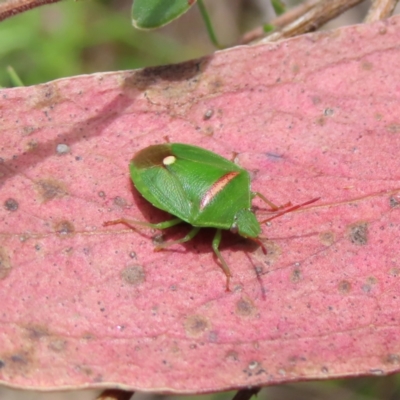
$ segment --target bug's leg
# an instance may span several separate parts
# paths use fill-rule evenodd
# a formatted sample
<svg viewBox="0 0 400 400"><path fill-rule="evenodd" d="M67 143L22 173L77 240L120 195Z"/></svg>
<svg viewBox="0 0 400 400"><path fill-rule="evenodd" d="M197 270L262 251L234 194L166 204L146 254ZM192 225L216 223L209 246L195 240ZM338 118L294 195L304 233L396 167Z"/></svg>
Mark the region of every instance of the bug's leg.
<svg viewBox="0 0 400 400"><path fill-rule="evenodd" d="M193 227L187 235L180 239L172 241L167 241L156 246L155 250L160 250L164 248L168 247L175 244L183 243L189 241L194 238L201 228L199 227Z"/></svg>
<svg viewBox="0 0 400 400"><path fill-rule="evenodd" d="M260 246L264 254L266 255L268 252L266 247L259 238L248 237L246 238L251 240Z"/></svg>
<svg viewBox="0 0 400 400"><path fill-rule="evenodd" d="M273 216L262 221L260 221L260 224L262 224L270 221L271 220L281 216L285 214L296 210L304 206L308 205L317 201L321 198L319 197L318 197L300 204L292 206L289 208Z"/></svg>
<svg viewBox="0 0 400 400"><path fill-rule="evenodd" d="M293 203L289 202L283 205L279 206L277 206L269 200L262 194L259 192L252 192L253 196L253 197L257 196L261 198L265 203L271 207L272 211L277 211L291 206L292 204Z"/></svg>
<svg viewBox="0 0 400 400"><path fill-rule="evenodd" d="M219 245L221 241L222 234L220 229L217 229L216 233L212 242L212 247L216 255L221 263L223 271L225 274L227 278L226 285L226 291L230 291L229 285L232 275L228 266L221 254L219 250Z"/></svg>
<svg viewBox="0 0 400 400"><path fill-rule="evenodd" d="M153 224L154 223L148 223L148 222L132 220L124 218L120 218L120 219L109 221L104 222L102 226L107 226L119 224L123 224L131 228L135 228L136 225L142 226L154 229L165 229L173 226L178 224L182 222L182 220L178 218L175 218L171 220Z"/></svg>

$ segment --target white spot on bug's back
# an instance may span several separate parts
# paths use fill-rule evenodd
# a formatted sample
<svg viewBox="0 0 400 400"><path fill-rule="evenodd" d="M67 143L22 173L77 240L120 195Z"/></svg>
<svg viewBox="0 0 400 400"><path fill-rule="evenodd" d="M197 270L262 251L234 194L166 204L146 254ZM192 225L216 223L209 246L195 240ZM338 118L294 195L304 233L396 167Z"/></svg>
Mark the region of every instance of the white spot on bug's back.
<svg viewBox="0 0 400 400"><path fill-rule="evenodd" d="M176 157L171 155L172 156L168 156L163 159L163 164L167 166L167 165L171 165L171 164L175 163L176 159Z"/></svg>

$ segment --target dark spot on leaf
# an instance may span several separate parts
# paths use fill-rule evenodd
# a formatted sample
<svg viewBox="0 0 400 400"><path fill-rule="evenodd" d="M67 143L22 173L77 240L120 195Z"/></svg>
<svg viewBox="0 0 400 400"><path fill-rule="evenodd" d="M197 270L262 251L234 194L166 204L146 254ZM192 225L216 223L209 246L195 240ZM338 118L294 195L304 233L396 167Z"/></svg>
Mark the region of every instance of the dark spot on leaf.
<svg viewBox="0 0 400 400"><path fill-rule="evenodd" d="M8 276L11 271L11 266L9 258L7 253L4 248L0 247L0 280L4 279Z"/></svg>
<svg viewBox="0 0 400 400"><path fill-rule="evenodd" d="M70 222L66 220L63 220L58 222L54 225L54 229L57 234L62 237L64 237L69 236L73 234L75 230L74 225Z"/></svg>
<svg viewBox="0 0 400 400"><path fill-rule="evenodd" d="M330 231L325 231L327 232L321 232L319 236L321 243L325 245L326 246L330 246L334 243L335 237L334 238L334 233Z"/></svg>
<svg viewBox="0 0 400 400"><path fill-rule="evenodd" d="M253 302L248 298L242 297L236 303L236 314L240 316L247 317L255 315L257 309L256 308Z"/></svg>
<svg viewBox="0 0 400 400"><path fill-rule="evenodd" d="M225 358L228 361L233 361L235 362L239 360L239 356L237 352L233 350L231 350L226 353Z"/></svg>
<svg viewBox="0 0 400 400"><path fill-rule="evenodd" d="M209 136L213 136L214 132L214 128L210 126L207 127L203 130L205 135Z"/></svg>
<svg viewBox="0 0 400 400"><path fill-rule="evenodd" d="M292 283L298 283L302 278L302 274L300 269L299 268L295 268L292 272L290 276L290 279Z"/></svg>
<svg viewBox="0 0 400 400"><path fill-rule="evenodd" d="M392 354L389 354L385 357L384 362L387 364L395 365L399 365L400 363L400 356L399 354L395 354L391 353Z"/></svg>
<svg viewBox="0 0 400 400"><path fill-rule="evenodd" d="M368 224L364 222L360 222L349 226L348 229L349 238L352 243L356 245L361 246L366 245L368 241Z"/></svg>
<svg viewBox="0 0 400 400"><path fill-rule="evenodd" d="M395 267L393 268L391 268L389 272L389 273L391 276L398 277L400 274L400 269Z"/></svg>
<svg viewBox="0 0 400 400"><path fill-rule="evenodd" d="M390 203L390 207L393 208L398 207L400 204L400 198L399 198L395 196L391 196L389 201Z"/></svg>
<svg viewBox="0 0 400 400"><path fill-rule="evenodd" d="M135 252L134 253L133 251L129 253L129 257L133 259L136 259L137 256Z"/></svg>
<svg viewBox="0 0 400 400"><path fill-rule="evenodd" d="M159 233L157 234L152 237L152 241L153 245L155 245L156 246L161 244L164 243L164 237L163 233Z"/></svg>
<svg viewBox="0 0 400 400"><path fill-rule="evenodd" d="M8 198L4 203L5 210L12 211L12 212L17 210L19 206L18 202L14 199L12 198Z"/></svg>
<svg viewBox="0 0 400 400"><path fill-rule="evenodd" d="M313 104L316 105L320 104L321 102L321 98L318 96L313 96L312 99L311 98Z"/></svg>
<svg viewBox="0 0 400 400"><path fill-rule="evenodd" d="M340 282L339 283L338 288L340 292L344 294L348 294L351 290L351 283L345 280L344 280Z"/></svg>
<svg viewBox="0 0 400 400"><path fill-rule="evenodd" d="M362 290L367 293L371 292L373 288L373 286L377 283L377 279L375 277L371 276L372 277L368 277L365 284L362 286Z"/></svg>
<svg viewBox="0 0 400 400"><path fill-rule="evenodd" d="M38 129L32 126L24 126L22 129L22 136L28 136L35 132Z"/></svg>
<svg viewBox="0 0 400 400"><path fill-rule="evenodd" d="M373 68L373 64L371 62L367 61L363 61L361 64L361 68L368 71L372 69Z"/></svg>
<svg viewBox="0 0 400 400"><path fill-rule="evenodd" d="M293 74L296 74L300 72L300 65L295 63L295 65L294 63L291 67L291 71L292 69Z"/></svg>
<svg viewBox="0 0 400 400"><path fill-rule="evenodd" d="M6 365L4 361L0 360L0 369L4 367L6 366L4 365Z"/></svg>
<svg viewBox="0 0 400 400"><path fill-rule="evenodd" d="M278 161L282 159L283 159L283 155L279 153L268 152L264 154L266 155L266 156L269 160L274 161Z"/></svg>
<svg viewBox="0 0 400 400"><path fill-rule="evenodd" d="M255 269L256 275L258 277L260 277L265 274L264 269L264 267L259 265L256 265L254 269Z"/></svg>
<svg viewBox="0 0 400 400"><path fill-rule="evenodd" d="M84 365L80 366L77 366L76 369L81 372L87 376L91 376L93 375L93 371L91 367Z"/></svg>
<svg viewBox="0 0 400 400"><path fill-rule="evenodd" d="M35 150L38 146L38 144L37 140L33 140L29 141L26 145L26 150L27 152Z"/></svg>
<svg viewBox="0 0 400 400"><path fill-rule="evenodd" d="M367 293L371 292L372 288L371 285L365 284L361 286L363 287L362 288L363 292Z"/></svg>
<svg viewBox="0 0 400 400"><path fill-rule="evenodd" d="M288 360L290 364L294 365L298 364L302 362L304 362L308 359L304 356L300 355L293 355L288 357Z"/></svg>
<svg viewBox="0 0 400 400"><path fill-rule="evenodd" d="M218 341L218 333L215 331L210 331L208 335L208 339L210 342L215 343Z"/></svg>
<svg viewBox="0 0 400 400"><path fill-rule="evenodd" d="M44 179L36 182L36 189L41 197L41 201L45 202L51 200L55 198L62 198L68 194L64 184L54 179Z"/></svg>
<svg viewBox="0 0 400 400"><path fill-rule="evenodd" d="M96 336L90 332L86 332L82 335L82 339L86 340L87 341L91 341L97 338L96 337Z"/></svg>
<svg viewBox="0 0 400 400"><path fill-rule="evenodd" d="M224 87L224 81L220 78L216 78L211 80L208 82L208 87L209 89L212 93L220 91L219 90L219 89Z"/></svg>
<svg viewBox="0 0 400 400"><path fill-rule="evenodd" d="M73 253L74 248L72 247L68 247L64 249L63 248L62 253L68 256L72 255Z"/></svg>
<svg viewBox="0 0 400 400"><path fill-rule="evenodd" d="M210 325L209 320L204 317L200 315L191 315L186 318L184 322L184 326L187 336L194 337L196 337L202 335L206 330L210 329Z"/></svg>
<svg viewBox="0 0 400 400"><path fill-rule="evenodd" d="M98 194L99 197L104 198L106 197L104 196L106 196L104 191L99 191Z"/></svg>
<svg viewBox="0 0 400 400"><path fill-rule="evenodd" d="M53 339L49 342L48 347L49 349L55 352L60 352L64 350L66 348L67 344L66 340L60 339Z"/></svg>
<svg viewBox="0 0 400 400"><path fill-rule="evenodd" d="M20 353L19 355L18 353L11 356L10 357L10 361L16 364L26 364L28 363L28 359L25 354Z"/></svg>
<svg viewBox="0 0 400 400"><path fill-rule="evenodd" d="M400 124L392 123L394 124L390 124L386 126L387 130L391 133L400 133Z"/></svg>
<svg viewBox="0 0 400 400"><path fill-rule="evenodd" d="M145 272L142 266L138 265L133 265L135 266L129 266L127 267L121 272L121 276L123 280L127 283L131 285L137 286L141 284L145 281L146 277Z"/></svg>
<svg viewBox="0 0 400 400"><path fill-rule="evenodd" d="M33 99L34 107L40 110L47 107L51 108L57 101L61 101L58 89L56 85L50 84L39 85L41 87L37 90L36 95Z"/></svg>
<svg viewBox="0 0 400 400"><path fill-rule="evenodd" d="M123 208L125 208L127 204L126 200L123 198L119 196L117 196L116 198L115 196L113 203L117 206Z"/></svg>
<svg viewBox="0 0 400 400"><path fill-rule="evenodd" d="M29 339L33 340L37 340L48 335L49 334L47 328L42 326L37 325L33 325L31 326L27 326L25 327L26 331L26 335Z"/></svg>

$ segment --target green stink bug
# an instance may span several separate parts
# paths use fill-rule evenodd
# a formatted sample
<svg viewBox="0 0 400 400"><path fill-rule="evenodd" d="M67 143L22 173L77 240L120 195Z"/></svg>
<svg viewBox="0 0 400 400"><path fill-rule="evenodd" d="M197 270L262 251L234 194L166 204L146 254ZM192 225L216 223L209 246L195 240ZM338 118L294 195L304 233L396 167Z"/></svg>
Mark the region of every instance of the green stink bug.
<svg viewBox="0 0 400 400"><path fill-rule="evenodd" d="M140 221L134 221L124 218L104 223L105 226L122 223L130 226L139 225L159 229L169 228L182 222L186 222L192 226L191 231L184 237L178 240L165 242L158 245L157 250L179 243L191 240L203 226L216 228L216 233L212 242L212 247L221 264L227 278L226 288L229 292L229 282L232 275L226 262L219 251L219 247L221 239L221 230L229 230L258 243L266 254L266 250L259 238L261 231L260 224L318 200L318 198L293 206L289 203L281 207L276 206L261 194L250 190L250 177L247 171L230 161L212 152L196 146L178 143L167 143L158 145L152 145L143 149L135 154L130 163L130 175L135 186L145 199L158 208L177 217L161 223L154 224ZM264 221L258 222L251 208L252 200L255 196L259 197L271 207L274 212L285 207L285 210Z"/></svg>

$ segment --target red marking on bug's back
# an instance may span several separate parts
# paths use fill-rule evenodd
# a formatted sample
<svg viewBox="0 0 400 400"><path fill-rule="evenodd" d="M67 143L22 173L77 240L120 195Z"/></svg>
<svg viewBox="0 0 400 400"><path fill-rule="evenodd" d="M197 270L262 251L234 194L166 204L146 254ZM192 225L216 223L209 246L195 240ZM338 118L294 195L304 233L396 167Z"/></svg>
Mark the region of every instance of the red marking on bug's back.
<svg viewBox="0 0 400 400"><path fill-rule="evenodd" d="M212 200L215 196L227 186L227 184L239 174L239 172L233 171L224 175L215 182L211 187L205 194L200 203L200 210L204 209Z"/></svg>

